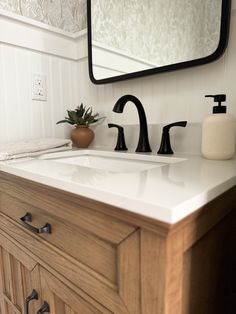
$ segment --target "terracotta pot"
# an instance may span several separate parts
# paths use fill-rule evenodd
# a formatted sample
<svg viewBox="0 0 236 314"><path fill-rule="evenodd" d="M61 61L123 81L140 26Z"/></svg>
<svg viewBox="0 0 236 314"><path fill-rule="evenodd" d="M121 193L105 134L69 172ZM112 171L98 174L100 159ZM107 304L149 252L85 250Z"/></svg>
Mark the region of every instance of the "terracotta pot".
<svg viewBox="0 0 236 314"><path fill-rule="evenodd" d="M94 138L94 133L89 127L85 126L75 126L77 127L73 129L71 133L71 139L73 143L73 145L79 148L86 148L90 145Z"/></svg>

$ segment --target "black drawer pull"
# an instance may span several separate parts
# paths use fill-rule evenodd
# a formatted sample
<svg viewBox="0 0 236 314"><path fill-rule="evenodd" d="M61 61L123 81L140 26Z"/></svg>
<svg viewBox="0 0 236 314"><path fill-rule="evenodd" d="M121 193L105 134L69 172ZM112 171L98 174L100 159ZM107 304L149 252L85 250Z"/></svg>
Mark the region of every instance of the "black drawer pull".
<svg viewBox="0 0 236 314"><path fill-rule="evenodd" d="M30 301L34 300L38 300L38 294L36 290L33 290L29 296L25 299L25 314L28 314L29 312L29 305Z"/></svg>
<svg viewBox="0 0 236 314"><path fill-rule="evenodd" d="M37 312L37 314L50 313L50 306L49 305L45 300L43 304L41 307Z"/></svg>
<svg viewBox="0 0 236 314"><path fill-rule="evenodd" d="M26 213L26 215L20 218L23 224L26 228L34 233L38 234L45 233L50 234L52 233L51 229L52 229L50 224L48 223L46 223L43 227L39 228L37 228L29 224L28 222L32 222L32 217L31 213Z"/></svg>

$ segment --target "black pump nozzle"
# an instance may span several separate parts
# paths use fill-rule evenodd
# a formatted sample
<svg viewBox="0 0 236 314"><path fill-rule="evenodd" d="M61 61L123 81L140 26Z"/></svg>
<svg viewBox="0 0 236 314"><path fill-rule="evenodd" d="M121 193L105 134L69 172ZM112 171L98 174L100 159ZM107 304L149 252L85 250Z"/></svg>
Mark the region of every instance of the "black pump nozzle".
<svg viewBox="0 0 236 314"><path fill-rule="evenodd" d="M219 94L215 95L207 95L204 97L209 97L214 98L214 102L218 102L220 106L221 104L221 103L226 101L226 95L224 94Z"/></svg>
<svg viewBox="0 0 236 314"><path fill-rule="evenodd" d="M224 94L219 94L215 95L207 95L204 97L210 97L214 99L215 100L213 101L218 103L218 106L214 106L213 109L213 114L220 113L226 113L226 106L222 106L221 103L226 101L226 95Z"/></svg>

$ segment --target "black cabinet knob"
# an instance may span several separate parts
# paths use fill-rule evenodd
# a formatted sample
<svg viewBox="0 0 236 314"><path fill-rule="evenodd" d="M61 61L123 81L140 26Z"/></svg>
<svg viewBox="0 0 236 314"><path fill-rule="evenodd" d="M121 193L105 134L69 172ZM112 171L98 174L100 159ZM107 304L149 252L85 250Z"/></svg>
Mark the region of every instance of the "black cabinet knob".
<svg viewBox="0 0 236 314"><path fill-rule="evenodd" d="M29 296L25 299L25 314L28 314L29 312L29 303L33 300L38 300L38 295L37 291L33 289L33 290Z"/></svg>
<svg viewBox="0 0 236 314"><path fill-rule="evenodd" d="M45 300L43 304L41 307L37 312L37 314L50 313L50 306L49 305Z"/></svg>

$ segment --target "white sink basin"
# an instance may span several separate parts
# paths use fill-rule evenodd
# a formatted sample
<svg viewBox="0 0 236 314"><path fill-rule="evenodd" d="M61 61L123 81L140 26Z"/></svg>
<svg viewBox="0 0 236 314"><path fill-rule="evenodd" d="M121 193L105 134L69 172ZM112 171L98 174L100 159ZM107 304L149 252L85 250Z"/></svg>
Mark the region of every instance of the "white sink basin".
<svg viewBox="0 0 236 314"><path fill-rule="evenodd" d="M106 171L119 173L126 172L138 172L148 170L159 167L169 164L179 162L185 160L185 159L173 157L166 157L151 155L146 155L126 153L114 152L99 151L91 150L82 150L80 151L72 151L60 153L49 154L38 157L41 159L49 159L55 162L73 165L90 168L104 170Z"/></svg>

